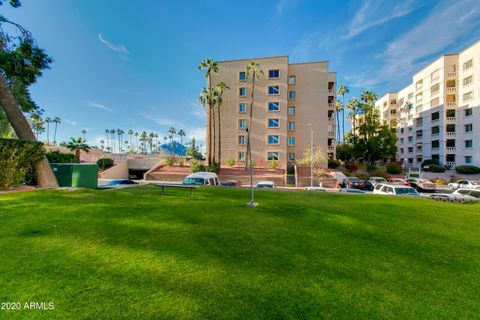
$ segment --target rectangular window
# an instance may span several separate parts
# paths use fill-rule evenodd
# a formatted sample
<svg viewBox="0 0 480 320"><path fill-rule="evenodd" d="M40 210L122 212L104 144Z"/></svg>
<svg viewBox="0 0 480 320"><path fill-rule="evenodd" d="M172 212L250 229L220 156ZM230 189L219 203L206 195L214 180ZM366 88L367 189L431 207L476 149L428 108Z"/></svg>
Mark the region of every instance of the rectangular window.
<svg viewBox="0 0 480 320"><path fill-rule="evenodd" d="M288 99L292 101L295 100L296 96L296 92L294 91L289 91L288 94Z"/></svg>
<svg viewBox="0 0 480 320"><path fill-rule="evenodd" d="M456 116L456 110L454 109L450 109L446 110L446 116L447 118L451 118Z"/></svg>
<svg viewBox="0 0 480 320"><path fill-rule="evenodd" d="M465 127L465 132L472 132L473 130L473 124L466 124Z"/></svg>
<svg viewBox="0 0 480 320"><path fill-rule="evenodd" d="M470 164L474 161L473 160L472 156L467 156L463 157L465 158L465 162L466 164Z"/></svg>
<svg viewBox="0 0 480 320"><path fill-rule="evenodd" d="M296 83L296 76L289 76L288 80L288 84L291 85L295 85Z"/></svg>
<svg viewBox="0 0 480 320"><path fill-rule="evenodd" d="M472 59L468 61L463 64L463 69L464 71L470 69L473 65L473 61Z"/></svg>
<svg viewBox="0 0 480 320"><path fill-rule="evenodd" d="M280 103L278 102L269 102L268 105L268 111L279 111L280 109Z"/></svg>
<svg viewBox="0 0 480 320"><path fill-rule="evenodd" d="M431 102L431 106L432 108L438 106L439 104L439 98L434 98L436 99L432 99Z"/></svg>
<svg viewBox="0 0 480 320"><path fill-rule="evenodd" d="M413 142L413 136L409 136L408 139L409 142Z"/></svg>
<svg viewBox="0 0 480 320"><path fill-rule="evenodd" d="M402 153L404 153L404 149L402 148L400 148L400 153L404 154Z"/></svg>
<svg viewBox="0 0 480 320"><path fill-rule="evenodd" d="M295 153L288 153L288 161L295 161Z"/></svg>
<svg viewBox="0 0 480 320"><path fill-rule="evenodd" d="M279 158L279 153L277 152L268 152L267 155L267 159L268 161L277 160L278 162Z"/></svg>
<svg viewBox="0 0 480 320"><path fill-rule="evenodd" d="M431 87L431 95L434 95L439 93L439 89L440 87L439 83L436 84Z"/></svg>
<svg viewBox="0 0 480 320"><path fill-rule="evenodd" d="M413 147L408 147L408 153L413 153Z"/></svg>
<svg viewBox="0 0 480 320"><path fill-rule="evenodd" d="M279 119L268 119L268 128L278 128L279 126Z"/></svg>
<svg viewBox="0 0 480 320"><path fill-rule="evenodd" d="M268 144L273 145L278 145L279 143L279 136L277 135L268 135L267 142Z"/></svg>
<svg viewBox="0 0 480 320"><path fill-rule="evenodd" d="M244 103L240 103L239 106L239 113L245 113L246 111L246 104Z"/></svg>
<svg viewBox="0 0 480 320"><path fill-rule="evenodd" d="M464 116L467 117L472 116L473 112L472 108L467 108L469 109L465 109L464 112Z"/></svg>
<svg viewBox="0 0 480 320"><path fill-rule="evenodd" d="M423 157L421 156L417 156L416 161L418 162L416 163L421 163L423 161Z"/></svg>
<svg viewBox="0 0 480 320"><path fill-rule="evenodd" d="M434 82L438 80L439 78L440 70L438 69L432 73L431 76L431 82Z"/></svg>
<svg viewBox="0 0 480 320"><path fill-rule="evenodd" d="M463 96L463 100L464 102L469 101L473 99L473 92L467 92L469 93L465 93Z"/></svg>
<svg viewBox="0 0 480 320"><path fill-rule="evenodd" d="M465 140L465 148L472 148L473 146L473 140Z"/></svg>
<svg viewBox="0 0 480 320"><path fill-rule="evenodd" d="M432 150L433 149L439 148L439 140L433 140L431 143Z"/></svg>
<svg viewBox="0 0 480 320"><path fill-rule="evenodd" d="M400 144L401 142L403 145L404 141L404 138L401 138L400 140Z"/></svg>
<svg viewBox="0 0 480 320"><path fill-rule="evenodd" d="M295 130L295 122L293 121L289 122L288 123L288 130Z"/></svg>
<svg viewBox="0 0 480 320"><path fill-rule="evenodd" d="M446 161L449 162L455 162L456 159L455 154L447 154L446 157Z"/></svg>
<svg viewBox="0 0 480 320"><path fill-rule="evenodd" d="M454 124L447 124L446 127L446 132L449 133L447 132L452 132L452 133L456 132L456 125Z"/></svg>
<svg viewBox="0 0 480 320"><path fill-rule="evenodd" d="M239 119L239 129L246 129L247 127L247 120L245 119Z"/></svg>
<svg viewBox="0 0 480 320"><path fill-rule="evenodd" d="M432 135L439 134L440 130L440 127L439 126L435 126L431 128L431 133Z"/></svg>
<svg viewBox="0 0 480 320"><path fill-rule="evenodd" d="M245 97L246 95L246 88L244 87L240 87L239 90L239 96L241 97Z"/></svg>
<svg viewBox="0 0 480 320"><path fill-rule="evenodd" d="M279 86L269 86L268 89L268 94L271 95L278 95L280 92Z"/></svg>
<svg viewBox="0 0 480 320"><path fill-rule="evenodd" d="M268 73L268 78L271 79L275 79L280 77L280 73L279 69L272 69L274 70L269 70Z"/></svg>
<svg viewBox="0 0 480 320"><path fill-rule="evenodd" d="M447 139L446 142L446 147L455 147L456 145L456 140L454 139Z"/></svg>
<svg viewBox="0 0 480 320"><path fill-rule="evenodd" d="M431 121L434 121L439 119L440 115L440 114L438 111L431 114Z"/></svg>
<svg viewBox="0 0 480 320"><path fill-rule="evenodd" d="M238 144L241 145L245 145L245 136L243 135L239 135L238 138Z"/></svg>
<svg viewBox="0 0 480 320"><path fill-rule="evenodd" d="M470 76L463 79L463 86L467 86L473 83L473 75Z"/></svg>
<svg viewBox="0 0 480 320"><path fill-rule="evenodd" d="M245 152L243 151L239 151L237 155L237 160L240 161L245 161Z"/></svg>
<svg viewBox="0 0 480 320"><path fill-rule="evenodd" d="M421 130L417 130L416 133L416 137L419 138L423 137L423 131Z"/></svg>
<svg viewBox="0 0 480 320"><path fill-rule="evenodd" d="M288 115L295 115L295 106L290 106L288 109Z"/></svg>
<svg viewBox="0 0 480 320"><path fill-rule="evenodd" d="M289 137L288 140L288 145L290 146L294 146L295 144L295 137Z"/></svg>
<svg viewBox="0 0 480 320"><path fill-rule="evenodd" d="M246 72L242 71L240 72L239 73L239 81L246 81Z"/></svg>

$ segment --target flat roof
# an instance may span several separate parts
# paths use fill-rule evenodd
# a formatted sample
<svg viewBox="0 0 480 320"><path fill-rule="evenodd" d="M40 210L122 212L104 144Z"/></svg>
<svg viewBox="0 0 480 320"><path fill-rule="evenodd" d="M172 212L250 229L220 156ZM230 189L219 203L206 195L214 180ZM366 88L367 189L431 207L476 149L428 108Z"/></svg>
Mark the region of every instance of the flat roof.
<svg viewBox="0 0 480 320"><path fill-rule="evenodd" d="M280 58L287 58L287 60L289 60L289 56L287 55L280 55L278 56L261 57L253 58L234 59L228 60L222 60L217 62L219 63L223 63L232 62L243 61L258 60L262 60ZM290 65L312 64L317 63L329 63L329 60L321 60L319 61L302 62L294 63L287 63Z"/></svg>

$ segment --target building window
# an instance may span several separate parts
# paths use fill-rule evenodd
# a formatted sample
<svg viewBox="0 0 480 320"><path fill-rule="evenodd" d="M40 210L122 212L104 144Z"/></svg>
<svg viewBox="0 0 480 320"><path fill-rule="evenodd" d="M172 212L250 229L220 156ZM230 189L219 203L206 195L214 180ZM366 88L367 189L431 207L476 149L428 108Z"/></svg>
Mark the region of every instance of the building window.
<svg viewBox="0 0 480 320"><path fill-rule="evenodd" d="M400 140L400 144L401 142L403 145L404 141L404 138L401 138Z"/></svg>
<svg viewBox="0 0 480 320"><path fill-rule="evenodd" d="M295 85L296 83L296 76L289 76L288 80L288 84L291 85Z"/></svg>
<svg viewBox="0 0 480 320"><path fill-rule="evenodd" d="M401 134L405 133L404 132L404 128L401 128L400 131Z"/></svg>
<svg viewBox="0 0 480 320"><path fill-rule="evenodd" d="M455 154L447 154L446 157L446 161L449 162L455 162L456 158L455 160Z"/></svg>
<svg viewBox="0 0 480 320"><path fill-rule="evenodd" d="M268 119L268 128L278 128L279 126L279 119Z"/></svg>
<svg viewBox="0 0 480 320"><path fill-rule="evenodd" d="M469 101L473 99L473 92L467 92L469 93L465 93L463 96L463 100L464 102Z"/></svg>
<svg viewBox="0 0 480 320"><path fill-rule="evenodd" d="M278 95L280 92L279 86L269 86L268 89L268 94L271 95Z"/></svg>
<svg viewBox="0 0 480 320"><path fill-rule="evenodd" d="M439 126L435 126L431 128L431 134L434 135L439 134L440 132L440 128Z"/></svg>
<svg viewBox="0 0 480 320"><path fill-rule="evenodd" d="M288 145L290 146L294 146L295 144L295 137L289 137L288 140Z"/></svg>
<svg viewBox="0 0 480 320"><path fill-rule="evenodd" d="M288 130L295 130L295 122L293 121L289 122L288 123Z"/></svg>
<svg viewBox="0 0 480 320"><path fill-rule="evenodd" d="M439 78L440 70L438 69L432 73L431 76L431 81L432 83L438 80Z"/></svg>
<svg viewBox="0 0 480 320"><path fill-rule="evenodd" d="M288 153L288 161L295 161L295 153Z"/></svg>
<svg viewBox="0 0 480 320"><path fill-rule="evenodd" d="M473 75L470 76L463 79L463 86L467 86L473 83Z"/></svg>
<svg viewBox="0 0 480 320"><path fill-rule="evenodd" d="M423 161L423 157L421 156L417 156L416 160L417 162L418 163L422 163Z"/></svg>
<svg viewBox="0 0 480 320"><path fill-rule="evenodd" d="M408 138L408 142L413 142L413 136L409 136Z"/></svg>
<svg viewBox="0 0 480 320"><path fill-rule="evenodd" d="M400 153L403 154L404 153L404 149L402 148L400 148Z"/></svg>
<svg viewBox="0 0 480 320"><path fill-rule="evenodd" d="M288 109L288 115L292 115L291 116L295 115L295 106L290 106Z"/></svg>
<svg viewBox="0 0 480 320"><path fill-rule="evenodd" d="M295 101L296 96L296 92L294 91L289 91L288 94L288 99L293 101L294 99Z"/></svg>
<svg viewBox="0 0 480 320"><path fill-rule="evenodd" d="M280 109L280 103L278 102L269 102L268 105L268 110L271 111L279 111Z"/></svg>
<svg viewBox="0 0 480 320"><path fill-rule="evenodd" d="M447 125L446 126L446 130L447 134L448 132L455 133L456 131L456 125L454 124L449 124Z"/></svg>
<svg viewBox="0 0 480 320"><path fill-rule="evenodd" d="M239 90L239 96L241 97L245 97L246 95L246 88L244 87L240 87Z"/></svg>
<svg viewBox="0 0 480 320"><path fill-rule="evenodd" d="M239 129L246 129L247 127L247 120L245 119L239 119Z"/></svg>
<svg viewBox="0 0 480 320"><path fill-rule="evenodd" d="M454 109L450 109L446 110L446 117L449 118L454 118L456 115L456 110Z"/></svg>
<svg viewBox="0 0 480 320"><path fill-rule="evenodd" d="M435 95L439 93L440 86L439 83L436 84L431 87L431 95Z"/></svg>
<svg viewBox="0 0 480 320"><path fill-rule="evenodd" d="M268 75L269 79L275 79L280 77L280 73L279 69L268 70Z"/></svg>
<svg viewBox="0 0 480 320"><path fill-rule="evenodd" d="M473 124L466 124L465 127L465 132L472 132L473 130Z"/></svg>
<svg viewBox="0 0 480 320"><path fill-rule="evenodd" d="M413 153L413 147L408 147L408 153Z"/></svg>
<svg viewBox="0 0 480 320"><path fill-rule="evenodd" d="M268 161L277 160L278 162L279 158L279 153L277 152L268 152L267 155L267 159Z"/></svg>
<svg viewBox="0 0 480 320"><path fill-rule="evenodd" d="M245 145L245 136L243 135L239 135L238 138L238 144L241 145Z"/></svg>
<svg viewBox="0 0 480 320"><path fill-rule="evenodd" d="M277 135L268 135L267 142L268 144L273 145L278 145L279 143L279 136Z"/></svg>
<svg viewBox="0 0 480 320"><path fill-rule="evenodd" d="M433 149L438 149L440 144L439 141L440 140L433 140L431 143L432 150Z"/></svg>
<svg viewBox="0 0 480 320"><path fill-rule="evenodd" d="M447 139L446 142L446 147L455 147L456 145L456 140L454 139Z"/></svg>
<svg viewBox="0 0 480 320"><path fill-rule="evenodd" d="M473 160L472 156L467 156L463 157L465 158L465 162L466 164L470 164L474 161Z"/></svg>
<svg viewBox="0 0 480 320"><path fill-rule="evenodd" d="M473 112L472 108L467 108L469 109L465 109L464 112L464 116L467 117L472 116Z"/></svg>
<svg viewBox="0 0 480 320"><path fill-rule="evenodd" d="M431 121L434 121L439 120L440 114L438 111L431 114Z"/></svg>
<svg viewBox="0 0 480 320"><path fill-rule="evenodd" d="M239 106L239 113L245 113L246 111L246 104L244 103L240 103Z"/></svg>
<svg viewBox="0 0 480 320"><path fill-rule="evenodd" d="M473 140L465 140L465 148L472 148L473 146Z"/></svg>
<svg viewBox="0 0 480 320"><path fill-rule="evenodd" d="M239 73L239 81L246 81L246 72L242 71L240 72Z"/></svg>
<svg viewBox="0 0 480 320"><path fill-rule="evenodd" d="M468 61L463 64L463 69L464 71L470 69L473 65L473 61L472 59Z"/></svg>
<svg viewBox="0 0 480 320"><path fill-rule="evenodd" d="M239 151L237 155L238 162L239 161L245 161L245 152L243 151Z"/></svg>
<svg viewBox="0 0 480 320"><path fill-rule="evenodd" d="M431 102L431 106L432 108L438 106L439 104L439 98L434 98L436 99L432 99Z"/></svg>

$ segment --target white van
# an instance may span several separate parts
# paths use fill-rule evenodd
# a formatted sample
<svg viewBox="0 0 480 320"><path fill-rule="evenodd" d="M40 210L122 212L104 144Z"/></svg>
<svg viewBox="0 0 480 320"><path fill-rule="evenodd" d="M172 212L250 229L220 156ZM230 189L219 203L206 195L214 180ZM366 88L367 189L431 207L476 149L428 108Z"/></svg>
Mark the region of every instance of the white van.
<svg viewBox="0 0 480 320"><path fill-rule="evenodd" d="M182 184L185 185L190 185L209 186L218 186L219 184L219 179L216 173L208 172L197 172L187 176L183 181Z"/></svg>

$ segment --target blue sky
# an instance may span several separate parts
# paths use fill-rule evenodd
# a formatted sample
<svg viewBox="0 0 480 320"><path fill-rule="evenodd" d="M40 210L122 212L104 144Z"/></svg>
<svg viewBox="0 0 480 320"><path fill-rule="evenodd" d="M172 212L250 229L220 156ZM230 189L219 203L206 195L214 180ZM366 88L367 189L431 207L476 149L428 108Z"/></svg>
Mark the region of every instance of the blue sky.
<svg viewBox="0 0 480 320"><path fill-rule="evenodd" d="M59 132L59 141L79 135L82 129L88 129L87 140L95 144L102 138L105 128L121 128L125 130L156 132L163 136L170 126L184 129L188 136L203 140L205 117L197 98L205 79L196 68L202 59L209 57L219 60L284 55L290 55L290 62L330 60L330 70L338 72L338 82L346 84L351 90L350 97L359 95L362 90L368 88L381 95L386 92L397 90L408 84L413 73L439 55L458 51L480 39L480 0L458 0L387 1L375 0L341 1L274 0L258 1L150 1L46 0L42 1L24 0L21 9L2 8L5 16L31 30L38 42L55 60L51 67L32 89L33 97L50 117L58 116L63 120Z"/></svg>

